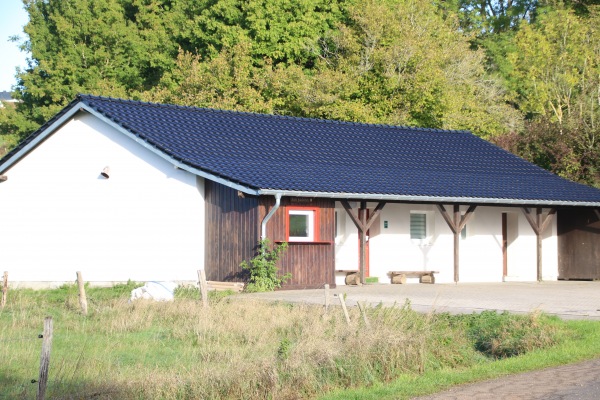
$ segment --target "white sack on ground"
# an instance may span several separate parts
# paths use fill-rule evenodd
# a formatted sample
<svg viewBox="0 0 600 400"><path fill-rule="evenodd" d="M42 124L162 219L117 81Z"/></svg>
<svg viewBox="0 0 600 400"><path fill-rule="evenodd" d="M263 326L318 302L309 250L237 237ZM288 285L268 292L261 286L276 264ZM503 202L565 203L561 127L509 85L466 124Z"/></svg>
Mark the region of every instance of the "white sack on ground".
<svg viewBox="0 0 600 400"><path fill-rule="evenodd" d="M130 299L131 301L142 298L143 299L149 299L159 301L170 301L174 299L174 291L178 285L173 282L148 282L143 286L132 290Z"/></svg>

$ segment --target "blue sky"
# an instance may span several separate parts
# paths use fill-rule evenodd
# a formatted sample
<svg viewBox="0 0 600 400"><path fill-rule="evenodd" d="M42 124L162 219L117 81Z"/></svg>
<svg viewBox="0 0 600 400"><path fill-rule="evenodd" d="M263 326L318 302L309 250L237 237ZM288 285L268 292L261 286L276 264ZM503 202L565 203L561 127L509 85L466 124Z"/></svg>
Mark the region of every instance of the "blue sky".
<svg viewBox="0 0 600 400"><path fill-rule="evenodd" d="M6 91L11 90L11 86L17 82L14 77L16 67L25 67L27 55L19 50L17 44L9 41L10 36L18 35L24 40L23 26L28 22L28 16L24 8L21 0L2 0L0 6L0 91Z"/></svg>

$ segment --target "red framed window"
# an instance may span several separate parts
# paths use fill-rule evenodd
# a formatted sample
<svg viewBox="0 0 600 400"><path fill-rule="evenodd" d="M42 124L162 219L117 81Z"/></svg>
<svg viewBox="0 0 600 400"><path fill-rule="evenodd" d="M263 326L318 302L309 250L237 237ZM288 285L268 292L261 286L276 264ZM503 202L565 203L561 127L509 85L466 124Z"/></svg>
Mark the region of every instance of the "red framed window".
<svg viewBox="0 0 600 400"><path fill-rule="evenodd" d="M286 208L286 240L289 242L314 242L319 241L319 209L315 207L308 207L295 206Z"/></svg>

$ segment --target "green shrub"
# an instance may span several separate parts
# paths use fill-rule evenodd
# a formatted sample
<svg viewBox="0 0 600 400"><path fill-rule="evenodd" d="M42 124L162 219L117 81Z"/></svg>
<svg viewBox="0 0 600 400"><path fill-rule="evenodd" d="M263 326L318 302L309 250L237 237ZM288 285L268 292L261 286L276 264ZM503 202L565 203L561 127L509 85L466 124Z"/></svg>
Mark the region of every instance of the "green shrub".
<svg viewBox="0 0 600 400"><path fill-rule="evenodd" d="M287 243L282 243L274 246L270 250L270 242L267 238L258 242L258 253L255 257L248 261L243 261L240 265L243 269L249 272L250 276L249 281L245 289L248 292L261 292L272 291L279 287L288 280L291 279L291 273L279 276L279 269L276 265L281 255L287 248Z"/></svg>
<svg viewBox="0 0 600 400"><path fill-rule="evenodd" d="M473 342L476 350L491 358L500 359L520 355L532 350L548 347L558 342L557 332L553 325L549 323L550 317L535 313L524 315L509 314L508 312L498 313L494 311L484 311L466 316L466 323L467 333Z"/></svg>

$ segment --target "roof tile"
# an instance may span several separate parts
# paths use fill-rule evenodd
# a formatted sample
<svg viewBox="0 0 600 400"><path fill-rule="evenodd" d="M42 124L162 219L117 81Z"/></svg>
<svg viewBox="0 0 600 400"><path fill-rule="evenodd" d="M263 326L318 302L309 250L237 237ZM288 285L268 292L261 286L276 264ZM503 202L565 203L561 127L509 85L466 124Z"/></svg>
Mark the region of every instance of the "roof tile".
<svg viewBox="0 0 600 400"><path fill-rule="evenodd" d="M485 199L501 201L523 201L600 203L600 190L560 178L466 131L452 131L435 129L355 123L167 105L83 95L79 95L62 113L81 102L169 156L192 167L256 189L353 194L363 194ZM39 135L47 124L31 136ZM14 150L0 162L10 157Z"/></svg>

